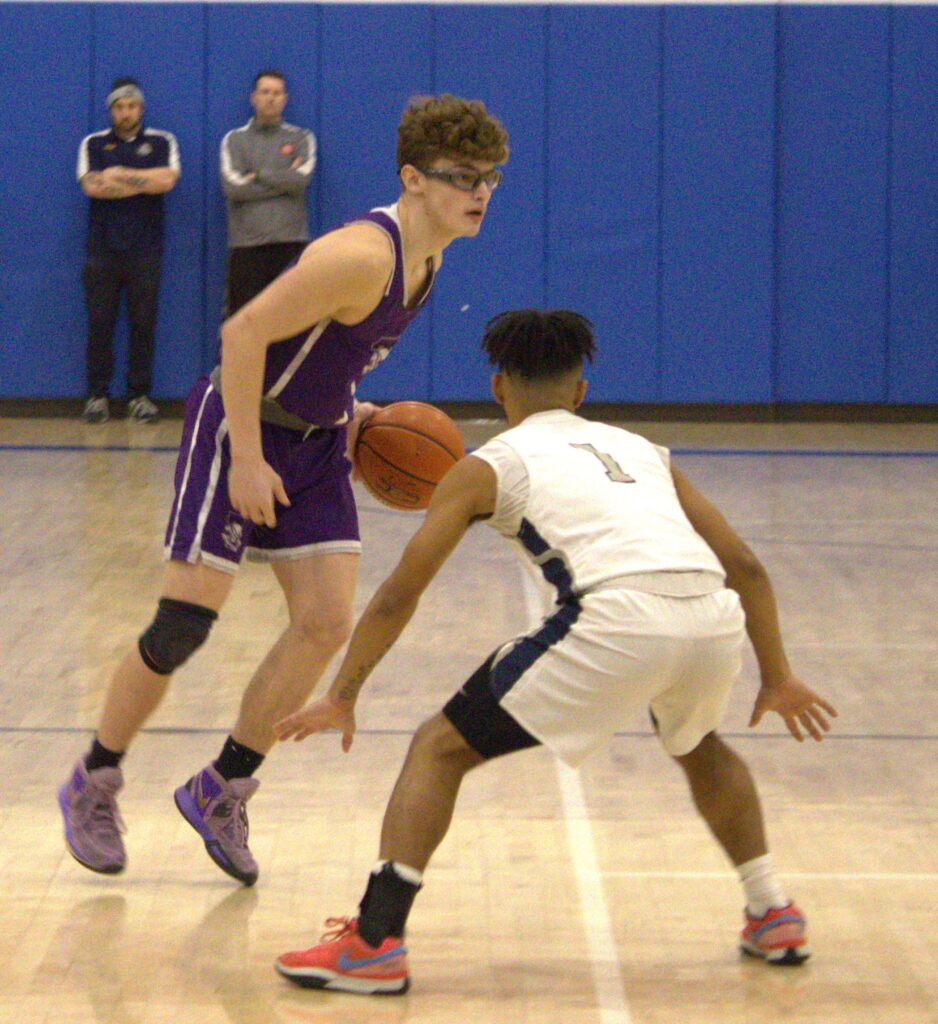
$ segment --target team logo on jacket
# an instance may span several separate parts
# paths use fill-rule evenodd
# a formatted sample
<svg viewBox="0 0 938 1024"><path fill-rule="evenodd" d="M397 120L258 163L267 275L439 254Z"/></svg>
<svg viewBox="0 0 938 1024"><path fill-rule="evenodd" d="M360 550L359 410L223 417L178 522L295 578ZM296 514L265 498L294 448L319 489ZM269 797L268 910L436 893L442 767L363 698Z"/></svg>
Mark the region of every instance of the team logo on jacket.
<svg viewBox="0 0 938 1024"><path fill-rule="evenodd" d="M147 142L145 142L139 146L136 151L138 156L147 156L153 153L153 148L151 144Z"/></svg>
<svg viewBox="0 0 938 1024"><path fill-rule="evenodd" d="M295 150L294 144L289 143L283 143L279 148L280 153L285 156L289 156L293 154Z"/></svg>

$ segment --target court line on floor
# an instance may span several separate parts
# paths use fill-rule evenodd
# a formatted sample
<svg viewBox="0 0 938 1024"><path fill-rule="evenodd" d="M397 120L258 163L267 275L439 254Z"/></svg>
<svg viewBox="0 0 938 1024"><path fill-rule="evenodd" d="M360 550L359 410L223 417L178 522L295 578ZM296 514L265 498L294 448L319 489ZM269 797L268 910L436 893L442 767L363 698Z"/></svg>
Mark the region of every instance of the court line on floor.
<svg viewBox="0 0 938 1024"><path fill-rule="evenodd" d="M118 445L90 445L68 444L58 445L0 444L0 451L23 452L123 452L148 453L178 453L180 445L170 446L140 446Z"/></svg>
<svg viewBox="0 0 938 1024"><path fill-rule="evenodd" d="M938 742L938 734L847 734L832 733L825 735L824 742L849 741ZM93 726L0 726L0 734L91 734L96 730ZM231 727L145 726L138 732L145 735L228 735ZM721 730L720 735L725 739L794 742L787 732L758 733L754 732L733 732ZM357 734L363 736L395 736L408 737L414 734L415 728L366 728L357 728ZM656 738L651 729L619 731L613 734L613 738L650 740Z"/></svg>
<svg viewBox="0 0 938 1024"><path fill-rule="evenodd" d="M627 997L622 979L616 943L603 887L602 874L599 864L591 822L585 800L579 773L555 759L555 764L571 858L579 896L581 912L601 1024L630 1024L631 1019ZM541 600L528 574L521 571L525 611L532 624L541 619Z"/></svg>
<svg viewBox="0 0 938 1024"><path fill-rule="evenodd" d="M831 873L797 872L781 871L785 879L849 881L859 880L866 881L927 881L938 882L938 872L855 873L847 872ZM691 879L726 880L738 884L737 874L726 871L701 872L681 871L642 871L608 870L603 872L604 878L657 879Z"/></svg>
<svg viewBox="0 0 938 1024"><path fill-rule="evenodd" d="M677 447L669 449L672 454L682 457L686 456L795 457L895 458L926 459L938 458L938 450L918 449L909 450L873 449L868 450L846 449L700 448L684 448ZM0 451L49 452L138 452L177 453L179 446L48 444L0 444ZM466 452L471 454L474 449L470 448Z"/></svg>

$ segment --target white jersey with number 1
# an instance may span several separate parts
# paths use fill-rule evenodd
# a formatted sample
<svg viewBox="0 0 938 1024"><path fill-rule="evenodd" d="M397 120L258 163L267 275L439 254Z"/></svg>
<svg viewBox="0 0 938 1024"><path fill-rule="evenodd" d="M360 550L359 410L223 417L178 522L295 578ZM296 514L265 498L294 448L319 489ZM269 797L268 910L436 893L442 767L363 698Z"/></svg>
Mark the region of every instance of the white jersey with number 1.
<svg viewBox="0 0 938 1024"><path fill-rule="evenodd" d="M679 503L670 470L668 450L626 430L587 420L563 409L529 415L521 424L496 437L472 453L492 466L498 479L496 509L488 524L520 545L557 591L558 601L612 582L628 587L623 577L634 576L639 589L681 595L709 593L724 587L724 572L714 553L692 527Z"/></svg>

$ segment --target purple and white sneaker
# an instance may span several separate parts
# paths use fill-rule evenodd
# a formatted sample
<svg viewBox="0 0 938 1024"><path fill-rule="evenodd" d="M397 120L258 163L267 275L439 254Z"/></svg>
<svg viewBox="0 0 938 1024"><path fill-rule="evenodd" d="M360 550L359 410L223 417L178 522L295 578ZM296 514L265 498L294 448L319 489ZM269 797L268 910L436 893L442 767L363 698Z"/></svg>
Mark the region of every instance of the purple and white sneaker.
<svg viewBox="0 0 938 1024"><path fill-rule="evenodd" d="M126 853L121 834L126 830L117 805L116 795L123 785L123 776L120 768L105 767L87 771L83 760L78 760L69 779L58 790L58 800L64 821L66 845L70 853L80 864L93 871L106 874L115 874L123 871L126 864Z"/></svg>
<svg viewBox="0 0 938 1024"><path fill-rule="evenodd" d="M224 872L248 886L254 885L258 876L258 866L247 845L249 827L245 804L259 787L259 781L251 778L224 779L211 764L174 791L175 803L181 814L202 837L209 856Z"/></svg>

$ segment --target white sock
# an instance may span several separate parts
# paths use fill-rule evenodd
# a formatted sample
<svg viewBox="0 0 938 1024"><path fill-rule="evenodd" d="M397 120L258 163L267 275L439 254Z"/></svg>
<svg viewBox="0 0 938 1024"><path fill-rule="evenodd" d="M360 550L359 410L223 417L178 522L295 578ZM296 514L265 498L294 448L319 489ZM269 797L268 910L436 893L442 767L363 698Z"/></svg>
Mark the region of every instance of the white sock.
<svg viewBox="0 0 938 1024"><path fill-rule="evenodd" d="M384 860L379 860L374 864L371 873L379 875L385 864L390 863L394 872L402 879L411 884L417 886L422 885L422 872L406 865L395 861L391 862Z"/></svg>
<svg viewBox="0 0 938 1024"><path fill-rule="evenodd" d="M780 908L786 906L789 901L774 871L771 855L767 854L737 866L737 870L744 889L747 902L747 908L751 916L761 919L771 907Z"/></svg>

